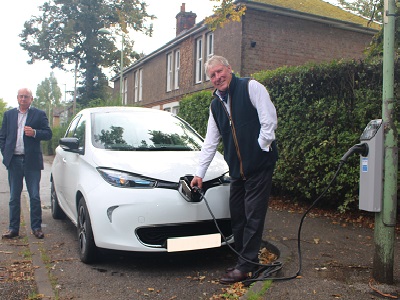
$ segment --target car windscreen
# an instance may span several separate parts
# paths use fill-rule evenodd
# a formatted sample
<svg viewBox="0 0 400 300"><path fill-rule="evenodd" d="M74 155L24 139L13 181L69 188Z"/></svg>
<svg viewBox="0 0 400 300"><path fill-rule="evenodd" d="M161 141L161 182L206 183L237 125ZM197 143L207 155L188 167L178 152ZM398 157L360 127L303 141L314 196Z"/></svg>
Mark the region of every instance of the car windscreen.
<svg viewBox="0 0 400 300"><path fill-rule="evenodd" d="M92 114L91 123L92 121L92 143L96 148L107 149L117 151L194 151L201 150L202 140L189 125L170 114L146 112L101 112Z"/></svg>

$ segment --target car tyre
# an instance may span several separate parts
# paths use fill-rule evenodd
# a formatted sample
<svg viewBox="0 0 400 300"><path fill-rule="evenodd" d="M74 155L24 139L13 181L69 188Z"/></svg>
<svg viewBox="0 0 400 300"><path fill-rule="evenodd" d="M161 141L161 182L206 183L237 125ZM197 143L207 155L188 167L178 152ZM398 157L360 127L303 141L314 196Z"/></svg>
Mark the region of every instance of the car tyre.
<svg viewBox="0 0 400 300"><path fill-rule="evenodd" d="M84 198L82 197L79 202L78 209L78 217L77 228L78 232L79 252L81 261L87 264L93 263L97 258L97 254L98 250L95 244L89 213Z"/></svg>
<svg viewBox="0 0 400 300"><path fill-rule="evenodd" d="M57 194L55 190L54 183L52 180L51 185L51 211L53 219L59 219L57 220L65 219L66 216L64 212L61 208L59 204Z"/></svg>

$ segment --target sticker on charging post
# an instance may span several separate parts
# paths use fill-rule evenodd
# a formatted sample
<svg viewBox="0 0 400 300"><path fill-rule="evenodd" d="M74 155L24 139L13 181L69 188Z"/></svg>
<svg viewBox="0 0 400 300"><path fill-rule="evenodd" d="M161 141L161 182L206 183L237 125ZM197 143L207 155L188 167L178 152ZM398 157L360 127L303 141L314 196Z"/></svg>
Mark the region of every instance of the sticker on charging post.
<svg viewBox="0 0 400 300"><path fill-rule="evenodd" d="M364 172L368 172L368 159L367 157L363 157L362 159L361 166L361 171Z"/></svg>

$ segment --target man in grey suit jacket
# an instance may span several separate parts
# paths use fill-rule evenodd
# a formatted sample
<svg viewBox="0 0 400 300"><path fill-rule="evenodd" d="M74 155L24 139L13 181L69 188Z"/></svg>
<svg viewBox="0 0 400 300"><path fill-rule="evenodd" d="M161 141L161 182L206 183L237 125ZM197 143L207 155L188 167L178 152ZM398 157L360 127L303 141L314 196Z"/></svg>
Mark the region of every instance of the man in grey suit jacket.
<svg viewBox="0 0 400 300"><path fill-rule="evenodd" d="M44 235L41 227L42 223L42 214L40 196L40 187L41 171L44 167L43 162L43 158L40 141L45 140L50 140L52 137L52 132L45 112L31 106L33 100L32 91L26 88L21 88L18 92L17 98L19 107L5 112L3 118L2 126L0 130L0 147L3 158L3 163L6 167L8 171L8 178L10 189L9 214L10 219L8 231L2 235L2 238L10 239L19 235L21 206L20 201L24 177L30 200L30 215L32 232L37 238L42 239Z"/></svg>

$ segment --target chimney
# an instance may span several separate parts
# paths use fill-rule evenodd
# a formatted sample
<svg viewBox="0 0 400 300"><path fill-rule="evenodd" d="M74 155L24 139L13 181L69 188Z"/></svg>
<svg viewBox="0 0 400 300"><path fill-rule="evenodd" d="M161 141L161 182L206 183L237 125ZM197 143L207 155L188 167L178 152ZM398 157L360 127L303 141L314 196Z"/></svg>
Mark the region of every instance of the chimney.
<svg viewBox="0 0 400 300"><path fill-rule="evenodd" d="M197 15L195 13L189 12L185 12L185 3L182 3L181 7L181 11L176 15L177 22L176 23L176 36L177 36L183 32L187 31L195 25Z"/></svg>

